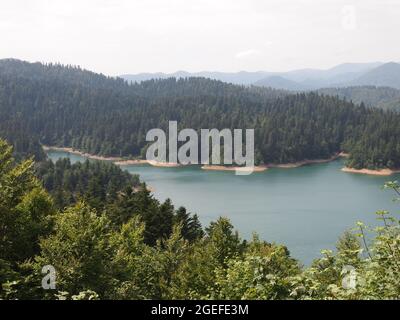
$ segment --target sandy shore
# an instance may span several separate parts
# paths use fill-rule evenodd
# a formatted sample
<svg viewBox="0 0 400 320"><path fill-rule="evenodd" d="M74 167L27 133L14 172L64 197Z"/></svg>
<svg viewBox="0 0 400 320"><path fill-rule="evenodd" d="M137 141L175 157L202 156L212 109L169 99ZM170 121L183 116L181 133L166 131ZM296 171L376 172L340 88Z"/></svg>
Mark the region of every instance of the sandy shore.
<svg viewBox="0 0 400 320"><path fill-rule="evenodd" d="M327 163L336 160L341 157L348 157L349 155L348 153L340 152L327 159L321 159L305 160L297 162L292 163L276 164L266 164L268 165L255 166L253 172L261 172L265 171L269 168L281 168L285 169L296 168L307 165L314 164L323 163ZM204 170L227 171L246 170L245 168L229 166L217 165L205 165L201 167Z"/></svg>
<svg viewBox="0 0 400 320"><path fill-rule="evenodd" d="M119 157L105 157L91 154L79 151L72 148L66 147L58 147L46 146L42 146L43 150L46 151L52 151L50 150L65 152L85 157L91 159L96 160L107 161L111 161L115 164L120 166L127 165L137 165L148 164L148 160L134 159L126 159Z"/></svg>
<svg viewBox="0 0 400 320"><path fill-rule="evenodd" d="M178 167L182 166L182 165L178 163L164 162L160 162L152 160L143 160L145 161L149 164L156 167Z"/></svg>
<svg viewBox="0 0 400 320"><path fill-rule="evenodd" d="M129 165L138 165L147 164L158 167L178 167L182 164L174 163L158 162L158 161L138 159L126 159L119 157L106 157L94 155L76 150L72 148L66 147L59 147L45 146L43 145L42 147L44 151L52 151L50 150L65 152L85 157L91 159L105 161L111 161L115 164L120 166Z"/></svg>
<svg viewBox="0 0 400 320"><path fill-rule="evenodd" d="M146 160L137 159L134 159L130 160L122 160L114 161L114 165L115 164L119 166L133 165L137 165L148 164L148 161Z"/></svg>
<svg viewBox="0 0 400 320"><path fill-rule="evenodd" d="M357 169L346 167L342 168L341 170L344 172L350 173L363 174L381 176L389 176L396 173L400 173L400 170L384 169L375 170L367 169Z"/></svg>
<svg viewBox="0 0 400 320"><path fill-rule="evenodd" d="M204 170L224 171L248 171L249 169L248 167L244 167L216 165L204 165L200 168ZM266 166L254 166L253 168L252 166L253 172L262 172L267 170L269 168Z"/></svg>
<svg viewBox="0 0 400 320"><path fill-rule="evenodd" d="M69 147L60 147L42 146L44 151L48 151L52 150L71 153L77 155L96 160L111 161L115 164L120 166L148 164L157 167L173 168L183 166L178 163L170 163L139 159L126 159L119 157L106 157L89 154ZM348 157L349 155L343 152L340 152L327 159L322 159L306 160L292 163L280 164L270 164L253 167L253 172L263 172L271 168L283 168L285 169L296 168L307 165L314 164L331 162L341 157ZM342 169L343 172L387 176L400 172L400 170L383 169L379 170L359 169L355 169L346 167ZM249 168L244 167L217 165L204 165L200 168L204 170L225 171L238 171L242 170L245 171Z"/></svg>
<svg viewBox="0 0 400 320"><path fill-rule="evenodd" d="M134 159L130 160L124 160L116 161L113 163L120 166L133 165L144 165L142 164L151 165L157 167L177 167L181 166L180 164L176 163L172 163L160 162L148 160L137 159Z"/></svg>
<svg viewBox="0 0 400 320"><path fill-rule="evenodd" d="M267 167L272 168L282 168L286 169L295 168L307 165L314 164L323 163L327 163L336 160L341 157L347 157L348 155L342 152L336 154L329 158L325 159L321 159L305 160L297 162L292 163L280 164L268 164Z"/></svg>

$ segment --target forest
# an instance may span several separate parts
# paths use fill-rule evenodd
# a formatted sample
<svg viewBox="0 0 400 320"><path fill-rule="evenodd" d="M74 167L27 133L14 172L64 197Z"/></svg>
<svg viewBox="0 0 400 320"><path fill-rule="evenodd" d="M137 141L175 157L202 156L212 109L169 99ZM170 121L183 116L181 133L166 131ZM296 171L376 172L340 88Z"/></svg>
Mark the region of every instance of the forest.
<svg viewBox="0 0 400 320"><path fill-rule="evenodd" d="M152 80L130 84L121 79L108 77L75 67L52 64L30 63L9 59L0 61L0 134L15 146L16 156L34 154L36 160L41 161L45 157L40 145L71 147L91 154L129 158L143 158L148 144L145 139L147 131L153 128L167 129L169 120L178 120L179 129L190 128L197 130L204 128L255 129L256 164L287 163L305 160L328 158L337 153L343 151L350 154L347 165L354 168L400 168L400 113L366 106L363 102L356 104L336 96L330 96L313 92L290 94L284 91L265 88L240 86L203 78L197 78Z"/></svg>
<svg viewBox="0 0 400 320"><path fill-rule="evenodd" d="M335 252L327 250L307 268L290 256L290 251L284 246L263 241L255 233L250 241L243 240L228 219L222 217L205 227L201 226L197 217L182 207L176 209L169 199L161 203L153 197L137 176L130 177L113 164L102 164L94 161L71 165L70 160L36 163L31 159L17 161L13 157L13 149L5 140L0 141L0 299L32 299L81 300L110 299L294 299L299 300L324 299L400 299L400 228L399 219L385 211L376 212L382 225L372 230L358 221L354 230L345 232L337 243ZM50 265L56 269L56 288L47 290L42 289L42 267ZM396 182L389 182L384 186L400 197L400 187ZM356 276L357 285L352 285L352 276ZM353 267L348 275L345 271L349 266ZM371 233L373 238L366 238L367 233Z"/></svg>
<svg viewBox="0 0 400 320"><path fill-rule="evenodd" d="M359 104L363 102L366 106L382 108L383 109L400 111L400 90L395 88L387 87L365 86L352 86L354 87L332 88L318 89L317 92L323 94L327 95L336 96L352 101Z"/></svg>

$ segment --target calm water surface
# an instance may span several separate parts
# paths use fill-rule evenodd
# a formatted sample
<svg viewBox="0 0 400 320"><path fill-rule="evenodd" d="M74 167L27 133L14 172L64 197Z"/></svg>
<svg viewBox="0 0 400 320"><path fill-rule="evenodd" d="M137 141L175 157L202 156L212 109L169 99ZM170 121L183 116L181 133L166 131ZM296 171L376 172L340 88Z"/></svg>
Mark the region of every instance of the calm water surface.
<svg viewBox="0 0 400 320"><path fill-rule="evenodd" d="M205 225L221 216L228 216L243 238L250 238L253 232L257 232L262 239L287 245L293 256L308 264L314 259L320 256L320 249L333 249L338 237L347 229L354 227L356 221L360 220L370 225L376 225L375 211L383 209L399 214L400 204L393 203L394 194L381 188L385 181L399 179L399 175L388 177L379 177L346 173L339 171L343 166L342 159L329 163L312 165L291 169L273 169L247 176L237 176L232 172L205 171L196 166L177 168L160 168L149 166L124 166L123 168L132 173L139 174L146 183L153 188L155 197L162 201L170 197L176 206L184 206L190 211L199 215L201 222ZM83 161L83 157L63 152L50 151L48 155L50 159L56 160L61 157L69 157L72 162Z"/></svg>

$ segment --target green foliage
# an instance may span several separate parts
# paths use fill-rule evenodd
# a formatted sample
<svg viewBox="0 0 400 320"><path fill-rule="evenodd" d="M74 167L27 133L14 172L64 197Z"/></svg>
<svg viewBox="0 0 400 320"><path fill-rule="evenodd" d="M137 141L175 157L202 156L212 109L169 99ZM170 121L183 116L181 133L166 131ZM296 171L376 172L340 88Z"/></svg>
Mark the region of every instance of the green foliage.
<svg viewBox="0 0 400 320"><path fill-rule="evenodd" d="M12 149L2 140L0 140L0 259L22 262L25 259L37 253L39 236L45 235L50 229L50 218L53 212L53 207L52 200L41 187L39 181L35 178L33 168L33 163L30 159L17 165L12 157Z"/></svg>
<svg viewBox="0 0 400 320"><path fill-rule="evenodd" d="M145 223L144 238L144 242L155 247L157 240L169 238L172 232L174 224L180 224L182 227L182 233L185 239L191 241L195 241L203 236L203 232L199 221L197 215L192 215L186 212L186 209L182 208L175 210L169 198L163 203L161 203L151 195L145 184L143 184L134 191L130 188L124 191L114 202L107 206L106 213L114 224L118 226L127 222L133 217L138 216Z"/></svg>
<svg viewBox="0 0 400 320"><path fill-rule="evenodd" d="M83 199L94 208L101 209L106 205L115 201L122 192L129 188L136 188L140 185L139 177L122 170L114 164L100 161L90 161L88 160L83 163L78 162L73 165L67 157L66 159L61 159L54 163L50 160L38 163L36 167L37 176L43 181L44 188L54 197L56 206L60 209L75 203L79 200Z"/></svg>
<svg viewBox="0 0 400 320"><path fill-rule="evenodd" d="M273 299L288 299L290 295L290 283L291 277L300 274L300 268L295 260L291 258L288 250L284 247L260 242L257 236L253 240L249 245L243 257L229 260L227 268L218 268L216 272L216 289L211 292L210 297L218 299L233 299L237 300L246 299L256 300Z"/></svg>
<svg viewBox="0 0 400 320"><path fill-rule="evenodd" d="M70 296L70 294L69 293L65 291L61 291L57 294L54 296L59 300L99 300L99 297L97 293L93 291L89 290L84 291L78 293L80 294Z"/></svg>
<svg viewBox="0 0 400 320"><path fill-rule="evenodd" d="M173 219L175 225L181 225L182 229L181 230L182 236L186 239L192 242L203 237L204 233L201 227L197 214L192 215L183 207L179 207Z"/></svg>
<svg viewBox="0 0 400 320"><path fill-rule="evenodd" d="M112 256L110 241L111 232L110 221L103 215L98 216L95 211L83 203L78 203L74 206L69 208L61 214L57 216L55 220L54 233L40 241L40 255L34 260L38 270L43 266L48 265L52 265L57 271L57 285L62 291L66 291L73 295L89 289L101 294L105 292L111 283L110 275L111 269L110 261Z"/></svg>
<svg viewBox="0 0 400 320"><path fill-rule="evenodd" d="M17 164L12 156L13 150L5 141L0 139L0 284L2 284L2 289L0 292L0 297L13 298L14 294L21 283L23 283L23 271L22 265L25 260L30 258L39 253L39 238L46 235L51 231L52 217L54 213L52 200L41 186L39 181L35 178L32 159Z"/></svg>
<svg viewBox="0 0 400 320"><path fill-rule="evenodd" d="M233 231L234 227L227 218L220 218L215 222L211 222L210 226L206 230L211 253L210 258L215 260L217 264L225 266L228 260L242 253L244 246L241 242L237 231Z"/></svg>

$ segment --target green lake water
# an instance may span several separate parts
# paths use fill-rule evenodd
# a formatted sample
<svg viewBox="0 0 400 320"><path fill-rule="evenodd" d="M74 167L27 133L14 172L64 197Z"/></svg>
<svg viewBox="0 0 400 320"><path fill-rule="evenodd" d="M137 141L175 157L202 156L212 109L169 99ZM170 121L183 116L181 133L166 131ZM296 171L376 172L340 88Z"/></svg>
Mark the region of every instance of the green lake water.
<svg viewBox="0 0 400 320"><path fill-rule="evenodd" d="M338 238L346 229L353 228L356 222L360 220L372 226L377 224L375 211L385 209L397 215L400 211L400 203L393 203L394 195L389 191L382 191L382 185L389 180L398 180L400 176L382 177L346 173L339 171L343 166L342 159L328 163L312 165L290 169L280 169L276 168L246 176L236 176L234 172L222 171L205 171L196 166L176 168L161 168L143 165L123 166L125 170L140 175L141 179L154 189L154 196L162 201L169 197L176 206L184 206L190 211L198 214L203 225L205 225L221 216L228 217L243 238L250 239L253 232L258 233L262 239L286 245L294 257L307 264L319 256L322 249L333 249ZM51 151L47 155L53 160L63 157L69 157L72 162L83 161L83 157L63 152Z"/></svg>

